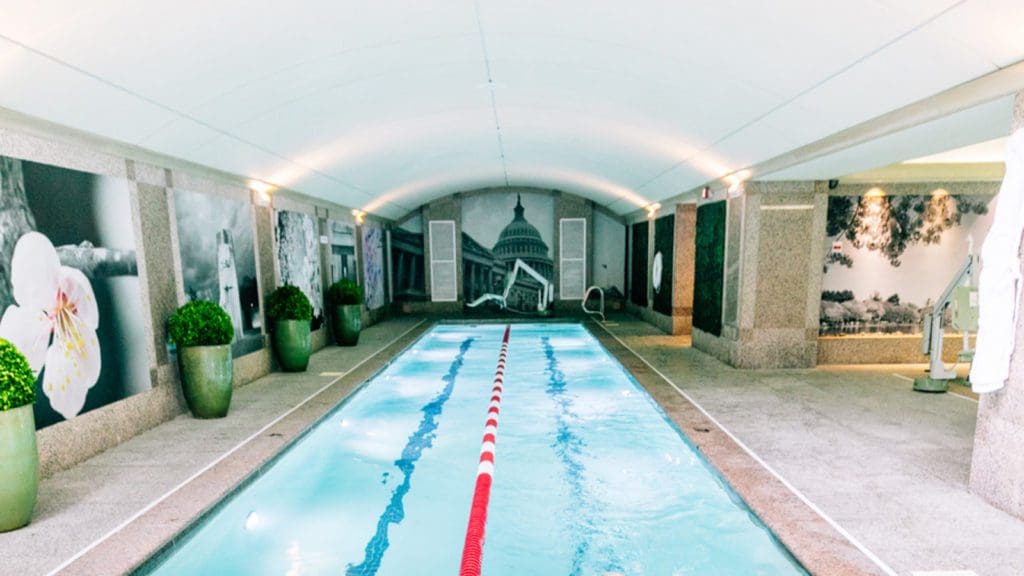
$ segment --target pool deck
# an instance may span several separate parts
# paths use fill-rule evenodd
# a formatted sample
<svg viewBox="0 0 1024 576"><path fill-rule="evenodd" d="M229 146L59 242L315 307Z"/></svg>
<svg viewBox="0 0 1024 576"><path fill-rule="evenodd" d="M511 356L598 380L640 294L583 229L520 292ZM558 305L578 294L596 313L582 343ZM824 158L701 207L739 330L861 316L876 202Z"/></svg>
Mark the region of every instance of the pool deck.
<svg viewBox="0 0 1024 576"><path fill-rule="evenodd" d="M914 394L906 378L920 368L903 366L827 367L812 370L738 371L689 347L689 338L666 336L648 324L625 316L609 321L604 339L634 372L697 443L777 532L790 531L807 542L794 552L803 560L835 543L844 554L836 557L836 568L817 565L816 573L936 574L1024 575L1024 523L996 510L966 491L977 403L965 396ZM118 574L132 569L278 452L429 326L415 318L398 318L366 329L358 348L329 347L313 356L309 371L298 375L275 373L236 390L229 418L201 422L185 414L67 471L43 480L32 525L0 536L1 573L23 576L50 574ZM678 387L708 414L692 406L671 385ZM749 464L757 457L776 473Z"/></svg>
<svg viewBox="0 0 1024 576"><path fill-rule="evenodd" d="M623 317L611 322L608 329L690 397L804 497L899 576L936 575L1020 576L1024 571L1024 522L996 509L967 491L977 404L968 390L958 387L948 394L914 393L909 377L924 372L924 365L825 366L809 370L735 370L690 347L689 337L667 336L647 324Z"/></svg>

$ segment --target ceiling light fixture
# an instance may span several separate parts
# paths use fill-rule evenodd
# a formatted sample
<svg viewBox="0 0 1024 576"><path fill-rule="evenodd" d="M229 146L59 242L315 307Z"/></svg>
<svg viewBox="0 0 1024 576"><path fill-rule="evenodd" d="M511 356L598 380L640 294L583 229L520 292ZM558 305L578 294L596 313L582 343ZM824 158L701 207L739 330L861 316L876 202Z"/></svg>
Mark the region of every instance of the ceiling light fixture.
<svg viewBox="0 0 1024 576"><path fill-rule="evenodd" d="M351 212L354 218L357 225L362 225L365 219L366 212L358 209L353 209Z"/></svg>
<svg viewBox="0 0 1024 576"><path fill-rule="evenodd" d="M257 180L251 180L249 183L249 187L252 192L252 202L258 206L265 207L270 207L272 204L272 194L276 188L272 184Z"/></svg>
<svg viewBox="0 0 1024 576"><path fill-rule="evenodd" d="M647 218L652 219L656 216L657 212L661 207L661 204L656 202L645 207L647 211Z"/></svg>

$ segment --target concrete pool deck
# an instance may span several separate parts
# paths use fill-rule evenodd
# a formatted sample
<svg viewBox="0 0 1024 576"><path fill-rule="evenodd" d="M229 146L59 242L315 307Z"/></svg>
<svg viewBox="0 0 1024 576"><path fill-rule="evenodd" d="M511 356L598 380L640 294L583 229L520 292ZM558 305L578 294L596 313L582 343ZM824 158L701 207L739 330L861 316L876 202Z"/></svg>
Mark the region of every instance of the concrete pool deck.
<svg viewBox="0 0 1024 576"><path fill-rule="evenodd" d="M690 347L688 337L666 336L650 325L624 317L609 322L608 329L680 388L805 497L900 576L935 574L1016 576L1024 573L1024 522L992 507L967 491L977 405L966 389L954 389L958 394L925 394L913 392L908 377L923 371L923 365L825 366L808 370L737 371Z"/></svg>
<svg viewBox="0 0 1024 576"><path fill-rule="evenodd" d="M648 324L624 315L608 323L607 329L684 392L823 513L900 576L969 569L980 576L1024 574L1024 523L985 504L966 489L977 403L961 396L914 394L905 378L917 367L823 367L815 370L737 371L689 347L689 338L666 336ZM23 576L48 574L61 567L61 574L117 574L134 567L286 444L429 326L418 319L399 318L366 329L358 348L329 347L315 355L307 374L274 374L236 390L231 416L221 421L197 421L184 414L72 469L44 480L32 525L0 536L3 572ZM304 404L319 389L322 393Z"/></svg>

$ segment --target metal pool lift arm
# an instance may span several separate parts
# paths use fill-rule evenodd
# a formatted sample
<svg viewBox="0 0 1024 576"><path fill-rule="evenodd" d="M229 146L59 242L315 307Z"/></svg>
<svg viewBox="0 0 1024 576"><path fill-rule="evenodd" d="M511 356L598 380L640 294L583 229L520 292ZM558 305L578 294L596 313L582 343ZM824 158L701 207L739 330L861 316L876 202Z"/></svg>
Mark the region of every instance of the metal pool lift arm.
<svg viewBox="0 0 1024 576"><path fill-rule="evenodd" d="M930 357L929 377L915 379L914 389L919 391L936 392L945 392L948 388L948 381L956 377L955 371L946 368L943 361L944 329L943 323L946 308L956 300L961 308L961 299L956 298L962 289L973 290L971 279L977 263L977 257L970 252L963 264L926 316L924 323L925 330L922 341L922 353ZM968 310L957 309L957 314L963 316L970 315ZM968 347L967 329L964 325L965 351ZM968 306L971 301L968 296Z"/></svg>

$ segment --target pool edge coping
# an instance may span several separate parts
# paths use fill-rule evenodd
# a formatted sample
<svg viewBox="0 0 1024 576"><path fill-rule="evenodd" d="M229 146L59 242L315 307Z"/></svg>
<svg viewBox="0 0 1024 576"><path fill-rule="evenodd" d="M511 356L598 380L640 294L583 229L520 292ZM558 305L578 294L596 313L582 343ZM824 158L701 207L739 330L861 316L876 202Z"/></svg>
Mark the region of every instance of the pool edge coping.
<svg viewBox="0 0 1024 576"><path fill-rule="evenodd" d="M899 576L896 572L831 518L738 438L665 374L600 322L588 319L581 323L650 396L679 430L722 477L750 509L810 574L824 576Z"/></svg>

